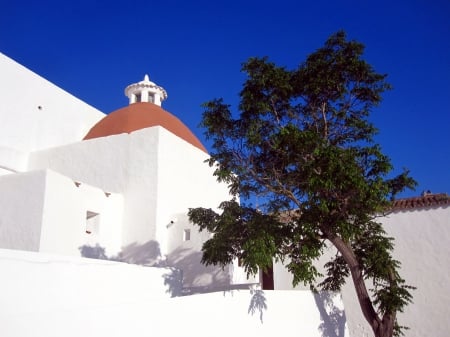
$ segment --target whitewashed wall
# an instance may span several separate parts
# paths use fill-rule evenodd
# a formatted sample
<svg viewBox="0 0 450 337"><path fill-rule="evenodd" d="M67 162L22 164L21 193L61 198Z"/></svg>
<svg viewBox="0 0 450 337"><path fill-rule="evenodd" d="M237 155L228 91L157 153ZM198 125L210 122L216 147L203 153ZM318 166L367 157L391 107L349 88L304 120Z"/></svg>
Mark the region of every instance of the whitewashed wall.
<svg viewBox="0 0 450 337"><path fill-rule="evenodd" d="M46 254L37 254L0 250L0 268L3 276L0 280L0 322L3 336L14 337L37 336L78 336L129 336L188 337L271 336L282 335L287 337L302 336L315 337L348 335L345 329L345 318L341 299L327 295L315 296L308 291L275 291L257 292L243 291L221 292L171 298L171 285L167 283L167 276L171 271L167 269L142 267L105 261L57 257Z"/></svg>
<svg viewBox="0 0 450 337"><path fill-rule="evenodd" d="M130 137L126 134L122 134L109 137L105 137L84 141L80 141L70 144L34 152L30 154L28 165L28 170L44 169L49 168L66 176L74 180L86 183L90 185L95 186L108 192L119 193L123 193L126 189L129 179L129 173L135 164L130 159ZM153 142L150 134L148 142Z"/></svg>
<svg viewBox="0 0 450 337"><path fill-rule="evenodd" d="M121 193L123 197L122 259L129 262L144 264L151 264L168 256L166 263L184 270L185 284L192 287L209 287L213 284L218 287L230 284L232 279L239 280L245 279L244 275L236 277L239 273L243 274L242 268L235 267L230 270L223 270L219 267L205 267L200 264L202 243L209 237L209 233L198 233L198 229L190 224L186 215L189 207L199 207L216 208L221 201L230 199L226 184L218 184L211 168L204 161L208 155L160 126L156 126L131 133L93 139L31 153L28 169L42 169L49 168L77 181L97 187L106 192ZM184 233L187 228L191 234L190 240L184 241Z"/></svg>
<svg viewBox="0 0 450 337"><path fill-rule="evenodd" d="M136 131L126 136L129 143L129 159L127 164L127 184L124 191L125 205L124 230L124 239L123 244L125 249L129 246L142 246L156 244L155 253L159 253L161 242L157 240L156 231L156 223L157 213L160 206L157 197L159 179L158 164L158 147L160 142L159 135L159 126Z"/></svg>
<svg viewBox="0 0 450 337"><path fill-rule="evenodd" d="M158 189L157 238L162 244L162 251L168 253L168 259L169 263L183 270L184 284L194 289L202 290L214 288L218 289L226 287L231 283L238 284L245 284L259 282L258 278L252 278L248 280L242 268L238 267L236 263L227 267L223 271L220 267L212 266L205 267L201 263L201 249L204 242L211 237L210 233L204 231L200 233L198 227L190 223L186 214L188 209L198 207L211 208L218 211L217 207L223 201L231 199L228 186L223 183L218 183L217 178L213 176L214 169L204 162L210 157L204 152L170 133L165 128L159 128L158 167ZM185 241L185 231L189 231L190 239Z"/></svg>
<svg viewBox="0 0 450 337"><path fill-rule="evenodd" d="M405 334L409 337L433 336L440 337L445 337L449 335L450 323L448 316L450 305L450 207L441 207L402 211L397 211L386 217L380 219L389 235L395 238L394 257L402 263L400 274L409 284L417 287L416 291L412 291L414 303L409 305L404 312L399 314L399 323L411 327ZM371 330L365 322L355 300L356 296L353 287L345 287L343 295L348 317L349 328L351 336L371 336Z"/></svg>
<svg viewBox="0 0 450 337"><path fill-rule="evenodd" d="M22 172L26 171L27 166L28 162L28 153L17 150L11 148L0 146L0 169L2 169L0 175L8 174L18 172Z"/></svg>
<svg viewBox="0 0 450 337"><path fill-rule="evenodd" d="M40 246L41 228L42 224L45 193L46 175L45 171L39 171L20 174L12 174L0 176L0 248L19 249L33 251L38 251Z"/></svg>
<svg viewBox="0 0 450 337"><path fill-rule="evenodd" d="M450 241L450 206L395 212L386 217L380 219L389 235L395 238L394 257L402 263L400 274L410 285L416 286L418 290L412 291L414 303L409 305L398 317L400 324L411 328L405 333L409 337L431 336L446 337L450 329L450 322L447 318L450 304ZM346 311L350 336L366 337L373 336L373 331L363 318L351 278L343 288L342 295ZM281 264L275 264L274 269L275 289L292 289L292 277ZM334 250L330 248L324 257L330 257ZM322 267L325 259L321 258L317 265ZM294 289L306 289L301 284ZM369 290L372 285L368 284Z"/></svg>
<svg viewBox="0 0 450 337"><path fill-rule="evenodd" d="M122 196L115 194L106 195L102 190L82 184L77 187L73 180L50 170L45 170L1 176L0 179L0 242L0 247L32 251L37 251L73 255L80 255L80 247L87 245L94 246L98 244L106 248L109 253L117 253L121 247L121 230L123 203ZM87 225L87 211L91 211L99 214L96 225L91 234L86 233Z"/></svg>
<svg viewBox="0 0 450 337"><path fill-rule="evenodd" d="M0 135L0 146L26 152L70 143L81 140L95 123L105 116L103 113L73 96L1 53L0 54L0 124L2 128ZM0 168L2 165L2 159L0 155Z"/></svg>
<svg viewBox="0 0 450 337"><path fill-rule="evenodd" d="M107 253L116 254L121 250L122 234L123 199L121 195L112 193L107 194L102 190L83 183L76 185L73 180L47 169L45 195L40 245L40 251L53 253L80 256L80 247L100 245L105 248ZM98 217L93 225L87 226L87 211L97 213ZM87 233L87 228L92 233Z"/></svg>
<svg viewBox="0 0 450 337"><path fill-rule="evenodd" d="M158 212L157 217L159 236L161 242L167 241L167 225L171 220L176 219L173 227L179 230L184 229L191 229L191 239L189 244L197 249L201 248L201 239L193 233L193 229L189 224L186 217L180 218L179 215L186 214L189 208L198 207L216 208L221 201L231 199L226 184L219 184L213 176L213 170L204 161L209 157L206 153L170 133L165 128L159 128L158 165ZM182 230L169 238L171 246L177 246L183 242ZM168 249L163 246L164 251Z"/></svg>

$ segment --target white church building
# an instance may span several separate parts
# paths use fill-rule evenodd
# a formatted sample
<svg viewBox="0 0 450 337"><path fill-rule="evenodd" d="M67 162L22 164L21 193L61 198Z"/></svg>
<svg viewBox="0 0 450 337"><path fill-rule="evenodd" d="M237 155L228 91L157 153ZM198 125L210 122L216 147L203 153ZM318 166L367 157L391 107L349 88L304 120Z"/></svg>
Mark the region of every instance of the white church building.
<svg viewBox="0 0 450 337"><path fill-rule="evenodd" d="M248 282L239 267L233 266L226 270L219 268L205 268L200 264L202 243L208 238L208 233L199 233L187 219L188 208L200 206L214 208L229 197L227 185L217 183L209 166L204 163L208 156L206 149L192 132L176 117L162 108L161 104L167 97L166 91L145 76L144 80L126 87L125 92L130 104L106 115L60 89L2 55L0 59L0 69L2 76L0 114L2 131L0 138L0 247L4 248L78 256L95 257L98 252L122 261L145 265L165 265L182 269L184 287L222 287L237 283Z"/></svg>
<svg viewBox="0 0 450 337"><path fill-rule="evenodd" d="M273 288L280 291L260 291L260 277L248 278L237 262L226 269L201 265L201 247L211 234L199 231L188 221L187 212L190 207L216 208L221 202L230 198L227 186L216 181L211 167L204 163L208 156L207 150L182 121L161 107L168 93L146 75L143 80L124 88L130 104L108 114L101 112L0 53L0 271L0 325L7 336L100 336L147 335L142 330L151 329L153 336L213 336L247 335L270 336L282 332L286 336L316 336L320 337L367 336L373 335L361 315L352 284L346 285L341 295L315 294L300 288L293 290L290 276L282 265L274 265ZM408 336L448 336L450 324L446 317L450 303L450 198L444 194L425 196L399 202L391 215L383 219L389 234L396 238L396 255L403 264L402 275L419 289L413 293L415 301L400 317L410 328Z"/></svg>

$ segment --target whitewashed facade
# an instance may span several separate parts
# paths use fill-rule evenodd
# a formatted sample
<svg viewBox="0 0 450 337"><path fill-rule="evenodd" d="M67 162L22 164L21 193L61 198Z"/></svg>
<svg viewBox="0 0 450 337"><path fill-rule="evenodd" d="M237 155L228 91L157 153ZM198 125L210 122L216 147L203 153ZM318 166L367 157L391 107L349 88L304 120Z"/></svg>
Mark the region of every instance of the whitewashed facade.
<svg viewBox="0 0 450 337"><path fill-rule="evenodd" d="M398 200L392 213L384 217L378 218L389 236L395 238L394 258L401 262L400 275L406 280L408 285L416 286L417 290L412 290L413 303L407 306L404 313L398 314L399 324L411 328L405 332L408 337L434 336L445 337L450 329L450 321L446 319L450 302L450 197L446 194L429 194L418 197ZM374 336L372 331L362 314L351 278L349 278L342 290L342 297L345 308L346 319L350 336L367 337ZM280 290L304 290L308 288L301 284L296 287L292 287L292 276L281 263L276 263L273 268L274 288ZM331 247L317 262L317 266L323 266L337 251ZM371 290L371 285L368 281L367 286Z"/></svg>
<svg viewBox="0 0 450 337"><path fill-rule="evenodd" d="M240 267L234 266L225 269L205 267L200 263L202 243L209 237L209 233L199 233L188 220L187 212L190 207L216 207L220 202L230 198L227 186L216 182L210 167L203 162L209 157L203 146L178 119L160 107L167 94L163 88L151 82L147 76L140 82L128 86L125 91L131 105L107 116L69 94L0 53L0 83L2 98L0 102L0 121L2 128L0 135L0 248L13 249L79 256L110 258L138 264L171 266L180 270L185 288L203 291L231 286L236 281L252 284L257 280L246 280ZM113 123L130 123L133 129L123 132L101 128L119 114L121 119ZM106 134L89 136L98 129Z"/></svg>

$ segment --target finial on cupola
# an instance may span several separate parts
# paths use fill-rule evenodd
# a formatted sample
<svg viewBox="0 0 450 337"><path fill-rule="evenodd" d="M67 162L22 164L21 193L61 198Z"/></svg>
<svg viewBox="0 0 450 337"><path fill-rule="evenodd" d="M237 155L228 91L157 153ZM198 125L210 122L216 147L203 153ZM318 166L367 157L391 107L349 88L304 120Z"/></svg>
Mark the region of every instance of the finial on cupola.
<svg viewBox="0 0 450 337"><path fill-rule="evenodd" d="M144 80L130 85L125 88L125 94L129 99L129 104L141 102L145 102L152 103L156 105L161 106L161 102L167 98L167 92L161 87L157 85L149 80L149 76L145 73Z"/></svg>

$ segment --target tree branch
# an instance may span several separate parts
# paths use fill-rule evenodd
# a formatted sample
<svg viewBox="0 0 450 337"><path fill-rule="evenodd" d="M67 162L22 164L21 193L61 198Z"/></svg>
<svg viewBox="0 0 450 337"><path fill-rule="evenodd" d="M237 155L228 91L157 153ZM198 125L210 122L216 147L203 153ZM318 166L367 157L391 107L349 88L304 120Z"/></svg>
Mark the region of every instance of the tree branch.
<svg viewBox="0 0 450 337"><path fill-rule="evenodd" d="M326 102L323 102L321 108L322 117L324 124L324 138L327 139L328 137L328 124L326 116Z"/></svg>

